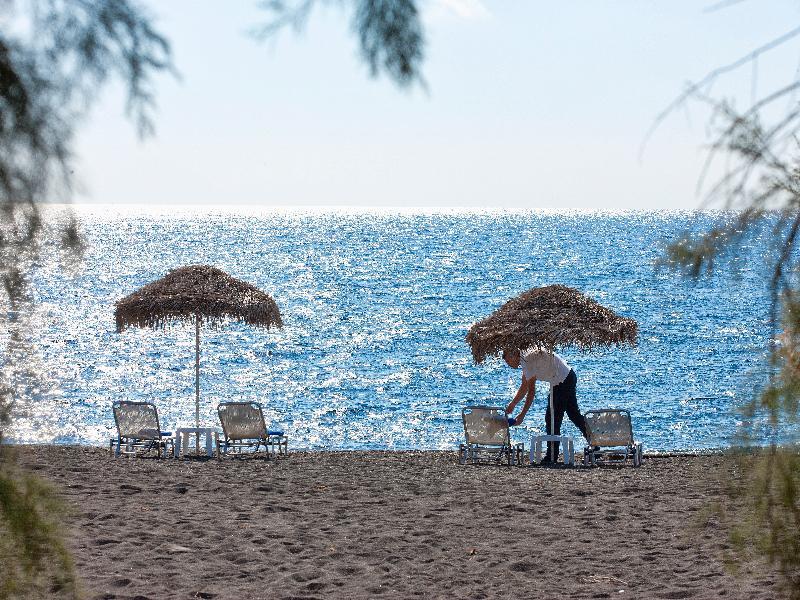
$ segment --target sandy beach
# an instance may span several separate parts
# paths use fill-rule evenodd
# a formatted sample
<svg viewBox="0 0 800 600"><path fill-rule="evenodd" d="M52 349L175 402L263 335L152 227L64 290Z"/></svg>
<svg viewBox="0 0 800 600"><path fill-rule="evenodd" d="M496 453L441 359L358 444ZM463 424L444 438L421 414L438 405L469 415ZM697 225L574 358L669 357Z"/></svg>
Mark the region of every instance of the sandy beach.
<svg viewBox="0 0 800 600"><path fill-rule="evenodd" d="M730 461L721 455L649 458L642 468L559 469L458 465L456 452L297 452L282 460L243 459L207 460L112 459L102 448L31 445L19 448L19 461L59 486L70 507L69 536L85 597L101 599L190 598L545 598L611 598L775 598L778 578L761 564L748 565L735 577L724 569L723 552L728 546L725 532L701 515L719 495L720 479L731 471Z"/></svg>

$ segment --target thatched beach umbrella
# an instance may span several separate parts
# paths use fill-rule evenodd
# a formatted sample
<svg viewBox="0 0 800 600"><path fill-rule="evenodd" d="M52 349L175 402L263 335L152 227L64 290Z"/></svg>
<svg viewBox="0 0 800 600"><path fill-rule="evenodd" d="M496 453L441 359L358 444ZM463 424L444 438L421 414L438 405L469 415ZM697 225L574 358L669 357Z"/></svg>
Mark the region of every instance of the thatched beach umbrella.
<svg viewBox="0 0 800 600"><path fill-rule="evenodd" d="M474 361L479 364L488 356L501 354L504 349L518 349L539 348L553 351L558 348L573 346L585 350L600 346L628 344L635 345L638 331L636 320L622 317L573 288L561 285L551 285L532 289L508 301L489 316L473 325L466 336L466 341L470 345Z"/></svg>
<svg viewBox="0 0 800 600"><path fill-rule="evenodd" d="M196 426L199 427L199 375L200 323L216 328L224 321L233 320L269 329L274 326L281 328L283 324L277 304L268 294L241 280L234 278L217 268L205 265L193 265L172 270L162 278L145 286L116 302L115 307L116 328L118 333L131 326L162 329L169 324L194 321L196 337L195 386L196 390Z"/></svg>
<svg viewBox="0 0 800 600"><path fill-rule="evenodd" d="M634 319L622 317L575 289L561 285L551 285L530 290L508 301L489 316L473 325L466 336L466 341L470 346L475 363L481 363L489 356L501 354L505 349L516 349L522 351L532 348L554 351L558 348L574 346L586 351L595 347L627 344L635 345L639 327ZM553 429L552 389L550 399L551 433Z"/></svg>

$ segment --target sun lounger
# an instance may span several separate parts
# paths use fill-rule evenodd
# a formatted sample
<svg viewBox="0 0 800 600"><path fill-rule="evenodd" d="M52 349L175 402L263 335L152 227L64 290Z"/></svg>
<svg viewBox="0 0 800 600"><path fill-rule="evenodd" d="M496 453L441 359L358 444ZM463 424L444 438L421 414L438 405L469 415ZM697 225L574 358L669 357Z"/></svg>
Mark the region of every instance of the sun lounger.
<svg viewBox="0 0 800 600"><path fill-rule="evenodd" d="M467 406L462 411L462 418L464 427L465 443L460 445L459 451L461 464L471 463L476 464L484 460L495 463L507 462L509 466L513 464L521 465L524 452L524 444L512 444L507 416L503 407L477 406Z"/></svg>
<svg viewBox="0 0 800 600"><path fill-rule="evenodd" d="M288 450L288 440L282 431L272 430L267 429L264 419L262 408L258 403L250 402L226 402L218 405L218 413L223 431L223 440L217 436L216 444L218 457L230 452L236 454L248 450L254 453L263 445L268 457L271 454L286 455Z"/></svg>
<svg viewBox="0 0 800 600"><path fill-rule="evenodd" d="M584 451L584 466L595 466L600 462L623 464L630 458L635 468L642 464L642 444L634 440L630 413L626 410L614 409L590 410L584 415L588 437L588 444Z"/></svg>
<svg viewBox="0 0 800 600"><path fill-rule="evenodd" d="M110 439L110 452L116 456L122 454L130 456L147 453L153 450L157 450L159 455L167 456L173 446L172 432L160 431L157 409L153 403L146 402L114 401L112 408L118 436Z"/></svg>

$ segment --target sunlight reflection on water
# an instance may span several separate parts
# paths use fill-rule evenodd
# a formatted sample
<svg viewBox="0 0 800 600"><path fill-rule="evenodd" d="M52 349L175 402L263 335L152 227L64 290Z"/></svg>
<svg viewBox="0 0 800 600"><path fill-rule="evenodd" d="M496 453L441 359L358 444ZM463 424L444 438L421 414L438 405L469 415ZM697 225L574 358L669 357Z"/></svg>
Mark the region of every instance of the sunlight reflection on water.
<svg viewBox="0 0 800 600"><path fill-rule="evenodd" d="M519 377L495 360L475 367L464 339L468 327L514 295L535 286L559 282L578 288L641 325L638 348L562 353L577 371L580 408L623 407L633 410L635 430L649 450L697 449L724 446L735 430L734 408L763 378L767 300L759 260L742 260L736 280L720 275L694 283L654 267L665 239L670 239L691 222L686 214L328 214L278 213L147 214L89 211L82 215L88 246L82 268L72 278L47 262L36 273L35 341L52 385L50 391L19 402L22 415L11 434L14 441L106 443L114 425L109 406L113 399L155 400L165 428L194 421L194 337L190 326L176 326L163 331L141 330L114 331L113 302L175 267L202 262L214 265L271 293L281 308L286 328L269 333L233 323L202 333L201 420L214 425L216 403L226 400L261 401L269 421L287 430L294 448L452 448L463 438L460 407L475 402L507 403ZM540 428L546 391L541 385L534 408L517 434L521 441ZM570 423L566 432L578 435Z"/></svg>

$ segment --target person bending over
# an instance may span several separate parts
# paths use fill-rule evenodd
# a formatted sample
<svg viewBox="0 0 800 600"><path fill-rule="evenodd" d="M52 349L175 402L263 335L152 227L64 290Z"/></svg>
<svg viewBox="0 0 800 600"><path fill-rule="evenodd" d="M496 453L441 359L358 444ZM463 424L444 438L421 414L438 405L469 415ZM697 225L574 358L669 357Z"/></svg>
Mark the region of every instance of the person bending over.
<svg viewBox="0 0 800 600"><path fill-rule="evenodd" d="M535 396L535 385L537 380L549 382L553 390L553 402L555 435L559 435L564 412L588 441L585 420L577 405L576 390L577 377L574 371L558 354L544 350L533 349L521 352L517 349L508 349L503 351L503 358L509 367L516 369L522 367L522 382L516 394L506 409L506 414L510 415L521 400L525 398L524 406L511 424L519 425L523 422ZM551 442L542 463L553 462L558 458L559 446L558 442ZM546 430L549 435L553 435L550 429L550 409L548 400L545 415Z"/></svg>

